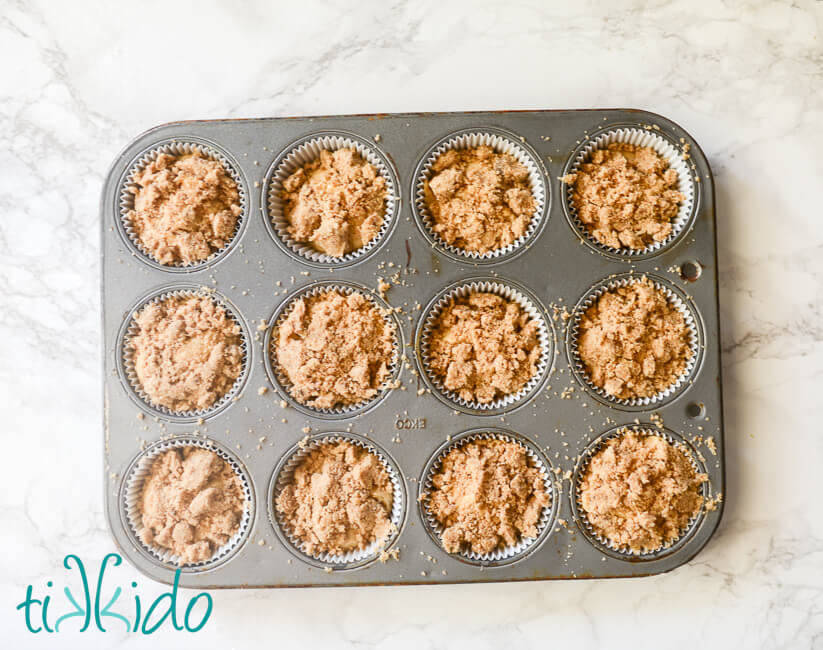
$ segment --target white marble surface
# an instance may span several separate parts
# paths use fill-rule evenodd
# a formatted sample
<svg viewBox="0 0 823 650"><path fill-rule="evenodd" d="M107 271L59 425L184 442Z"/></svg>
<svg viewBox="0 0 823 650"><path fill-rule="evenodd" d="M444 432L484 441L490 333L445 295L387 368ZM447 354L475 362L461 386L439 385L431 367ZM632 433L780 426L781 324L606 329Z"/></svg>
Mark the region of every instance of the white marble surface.
<svg viewBox="0 0 823 650"><path fill-rule="evenodd" d="M0 377L3 487L0 491L0 626L5 647L176 647L219 648L266 646L418 648L577 647L660 647L823 648L823 312L823 157L823 2L754 0L737 3L626 1L607 3L372 1L318 3L218 2L29 3L0 0ZM644 107L679 121L703 145L715 172L718 200L728 484L725 518L716 537L694 562L668 575L640 580L334 590L216 592L213 618L200 633L159 633L153 637L97 632L30 635L15 608L27 586L59 575L62 556L70 551L97 560L112 548L101 511L101 418L98 247L98 195L109 160L132 136L157 123L181 119L419 110L607 107ZM146 597L162 590L121 566L123 582L137 578Z"/></svg>

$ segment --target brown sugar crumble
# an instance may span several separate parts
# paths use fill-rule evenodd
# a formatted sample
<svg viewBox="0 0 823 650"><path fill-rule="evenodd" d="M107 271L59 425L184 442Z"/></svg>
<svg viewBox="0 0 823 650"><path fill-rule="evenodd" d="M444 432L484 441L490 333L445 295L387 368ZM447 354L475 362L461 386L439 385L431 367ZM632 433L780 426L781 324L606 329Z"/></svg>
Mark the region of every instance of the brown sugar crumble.
<svg viewBox="0 0 823 650"><path fill-rule="evenodd" d="M599 243L616 249L625 248L639 250L666 239L672 233L672 222L676 218L680 205L687 198L677 188L679 182L677 171L669 166L668 161L650 148L623 143L611 143L607 148L594 151L589 162L581 163L579 171L562 177L562 181L572 186L572 203L580 220Z"/></svg>
<svg viewBox="0 0 823 650"><path fill-rule="evenodd" d="M503 547L516 545L524 538L535 537L538 533L538 525L543 509L549 505L550 499L545 489L544 478L522 446L516 443L500 440L474 440L452 450L446 455L432 480L432 488L423 496L427 509L442 528L441 540L446 551L453 553L466 549L478 554L486 554Z"/></svg>
<svg viewBox="0 0 823 650"><path fill-rule="evenodd" d="M618 399L627 399L651 397L672 386L686 371L692 354L689 331L683 315L648 278L642 277L627 286L616 287L605 292L582 315L579 325L578 352L586 374L594 385Z"/></svg>
<svg viewBox="0 0 823 650"><path fill-rule="evenodd" d="M464 150L451 149L440 155L431 166L432 174L424 183L424 197L426 206L432 218L434 231L448 244L471 252L486 253L509 246L526 233L538 204L530 189L528 169L511 155L497 152L487 145Z"/></svg>
<svg viewBox="0 0 823 650"><path fill-rule="evenodd" d="M608 540L618 548L641 552L651 552L670 545L679 538L695 515L699 512L702 502L701 485L708 480L708 476L696 472L685 451L656 435L645 435L629 430L620 436L609 440L593 455L583 476L579 490L580 502L586 518L597 534Z"/></svg>
<svg viewBox="0 0 823 650"><path fill-rule="evenodd" d="M160 154L133 177L134 185L130 190L134 195L134 205L126 217L142 247L160 263L166 265L195 263L206 259L227 245L234 235L242 209L237 184L222 163L197 150L185 155Z"/></svg>
<svg viewBox="0 0 823 650"><path fill-rule="evenodd" d="M378 457L366 449L347 441L324 443L308 452L295 469L291 481L278 496L275 505L292 535L301 542L304 550L310 554L325 553L336 555L363 549L376 542L385 540L393 529L391 514L393 499L393 486L386 468Z"/></svg>
<svg viewBox="0 0 823 650"><path fill-rule="evenodd" d="M140 539L147 545L170 550L185 564L201 562L209 559L238 532L244 511L247 506L241 480L228 463L212 451L195 447L183 447L162 452L153 462L142 488L139 505L142 527L138 532Z"/></svg>
<svg viewBox="0 0 823 650"><path fill-rule="evenodd" d="M330 408L361 403L377 395L390 377L395 353L396 332L383 310L358 292L346 295L335 289L324 293L298 299L284 322L276 328L272 343L276 362L288 380L291 394L300 403L318 408Z"/></svg>
<svg viewBox="0 0 823 650"><path fill-rule="evenodd" d="M242 341L239 325L229 316L224 308L208 297L197 295L171 296L161 301L149 303L133 317L138 331L126 341L131 352L133 366L142 390L152 402L177 412L208 408L221 399L231 388L241 373L243 361Z"/></svg>
<svg viewBox="0 0 823 650"><path fill-rule="evenodd" d="M538 323L516 302L491 293L472 292L468 296L457 298L438 315L431 330L427 365L442 380L445 387L467 401L486 403L521 390L536 373L541 355Z"/></svg>
<svg viewBox="0 0 823 650"><path fill-rule="evenodd" d="M283 182L282 198L284 202L284 212L288 225L287 231L295 241L309 244L315 249L332 257L339 257L361 248L369 243L378 235L385 217L387 191L385 180L373 165L367 162L353 149L340 149L333 152L322 151L319 158L298 169Z"/></svg>

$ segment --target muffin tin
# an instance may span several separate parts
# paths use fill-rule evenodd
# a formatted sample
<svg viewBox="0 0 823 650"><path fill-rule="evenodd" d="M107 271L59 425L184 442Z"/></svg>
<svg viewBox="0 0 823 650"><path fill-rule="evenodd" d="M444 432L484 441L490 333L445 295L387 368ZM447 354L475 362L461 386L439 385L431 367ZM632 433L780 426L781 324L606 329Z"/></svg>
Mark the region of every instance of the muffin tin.
<svg viewBox="0 0 823 650"><path fill-rule="evenodd" d="M716 235L712 176L707 160L694 140L674 122L643 110L599 110L375 115L183 122L161 125L137 137L121 152L108 172L101 200L102 310L104 341L104 485L106 518L119 551L147 576L171 584L177 566L140 545L128 516L130 474L146 452L177 438L190 437L232 456L247 477L251 508L237 544L213 562L181 567L180 585L195 588L427 584L650 575L668 571L690 560L705 546L720 521L725 484L717 293ZM269 329L297 292L311 292L318 282L371 291L379 303L378 282L395 276L384 300L396 309L402 358L398 369L401 385L361 408L321 412L295 404L268 362ZM637 557L607 552L576 518L575 479L582 454L617 427L632 424L661 429L670 437L685 440L709 476L705 497L721 504L703 511L684 537L666 552ZM336 435L353 437L378 451L397 472L404 498L394 514L401 524L384 563L374 554L348 562L329 562L303 555L280 530L271 504L279 472L303 440ZM553 487L549 519L539 537L512 558L472 558L443 551L418 499L421 485L445 449L465 436L504 437L521 441L548 463ZM569 314L599 287L624 274L647 275L671 288L693 316L700 352L686 382L654 403L622 404L597 394L576 372ZM546 318L549 358L541 378L519 398L485 409L450 399L426 376L421 353L427 314L449 292L471 283L519 291ZM135 309L159 294L208 287L230 307L247 337L246 368L231 397L216 408L182 417L149 406L131 384L123 355L123 339ZM639 255L621 255L599 247L579 229L560 179L592 142L607 141L617 130L660 141L683 154L692 207L670 242ZM122 194L132 169L158 148L178 148L194 144L216 152L240 182L245 208L233 241L205 262L189 267L164 267L145 255L131 239L122 218ZM270 185L281 163L306 143L345 142L368 148L381 163L396 192L378 241L363 253L338 262L316 259L283 240L271 218ZM428 229L419 201L419 180L432 153L445 144L484 140L519 149L537 165L536 185L544 192L533 229L501 255L471 257L444 246Z"/></svg>

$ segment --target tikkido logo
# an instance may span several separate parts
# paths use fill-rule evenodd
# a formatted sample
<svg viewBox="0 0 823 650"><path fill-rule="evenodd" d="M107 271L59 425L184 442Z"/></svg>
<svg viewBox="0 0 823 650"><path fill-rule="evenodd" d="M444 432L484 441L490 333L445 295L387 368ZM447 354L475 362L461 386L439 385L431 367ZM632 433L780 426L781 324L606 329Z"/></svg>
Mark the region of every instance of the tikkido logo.
<svg viewBox="0 0 823 650"><path fill-rule="evenodd" d="M116 586L108 599L104 598L104 577L108 566L119 566L123 561L118 553L109 553L101 561L93 596L84 564L77 555L71 554L64 556L63 565L67 570L77 569L82 586L82 595L78 599L68 586L62 588L66 601L59 600L60 613L54 614L57 599L48 593L40 598L35 598L33 586L28 584L25 599L15 607L24 612L26 628L32 633L59 633L65 631L85 632L94 628L105 633L111 624L129 633L152 634L168 621L176 631L197 632L204 627L212 612L213 602L209 593L201 592L190 599L181 620L178 610L178 589L180 573L179 568L175 573L171 590L160 595L150 604L143 615L143 604L139 595L135 593L131 605L124 596L122 604L117 605L123 592L121 586ZM55 586L50 579L46 584L49 590ZM75 624L67 626L63 624L75 618ZM137 587L137 582L130 582L133 589ZM197 606L202 599L202 606Z"/></svg>

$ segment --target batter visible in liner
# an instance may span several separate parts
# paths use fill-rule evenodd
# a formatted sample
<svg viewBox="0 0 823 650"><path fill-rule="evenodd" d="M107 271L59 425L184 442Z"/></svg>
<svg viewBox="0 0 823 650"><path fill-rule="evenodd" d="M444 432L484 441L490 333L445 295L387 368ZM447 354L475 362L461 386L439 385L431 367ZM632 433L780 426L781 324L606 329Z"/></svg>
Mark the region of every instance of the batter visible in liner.
<svg viewBox="0 0 823 650"><path fill-rule="evenodd" d="M370 451L348 441L324 443L309 451L295 468L290 482L277 497L275 505L291 535L301 542L303 550L310 554L327 553L334 556L365 549L373 543L386 539L393 529L391 518L393 498L393 485L383 462Z"/></svg>
<svg viewBox="0 0 823 650"><path fill-rule="evenodd" d="M510 154L497 153L488 145L463 150L451 149L441 154L431 166L432 175L424 182L424 200L433 222L433 230L448 244L470 252L486 253L509 246L526 233L535 214L537 203L530 189L529 170Z"/></svg>
<svg viewBox="0 0 823 650"><path fill-rule="evenodd" d="M423 497L427 510L443 529L440 536L444 548L451 553L469 550L477 554L486 554L502 548L516 545L523 539L537 536L539 522L544 509L550 504L544 478L521 444L493 439L482 439L469 442L453 449L446 454L431 481L432 486Z"/></svg>
<svg viewBox="0 0 823 650"><path fill-rule="evenodd" d="M590 160L581 164L578 172L566 175L560 179L573 187L571 199L579 219L598 242L615 249L626 248L640 250L669 237L680 206L687 198L678 189L678 172L670 167L668 161L650 148L624 143L611 143L606 148L595 150Z"/></svg>
<svg viewBox="0 0 823 650"><path fill-rule="evenodd" d="M652 397L672 386L686 371L693 353L690 344L690 332L683 315L653 283L650 279L642 277L628 285L610 289L598 298L582 315L578 328L578 353L585 372L593 384L618 399L631 399Z"/></svg>
<svg viewBox="0 0 823 650"><path fill-rule="evenodd" d="M209 408L221 399L232 387L242 371L243 358L242 339L239 325L231 318L223 307L210 298L202 295L173 295L160 301L148 303L133 318L138 331L127 339L126 345L131 351L132 364L142 390L153 404L163 406L176 413Z"/></svg>
<svg viewBox="0 0 823 650"><path fill-rule="evenodd" d="M283 322L277 327L272 338L272 352L278 367L288 380L290 394L300 403L317 408L327 409L361 403L376 396L390 378L395 352L396 332L385 311L356 291L347 295L337 290L330 290L319 294L298 299Z"/></svg>
<svg viewBox="0 0 823 650"><path fill-rule="evenodd" d="M242 209L239 190L235 181L220 161L210 158L198 149L191 153L179 155L161 153L133 177L134 186L128 189L134 194L134 206L125 217L144 249L163 265L190 264L204 260L227 245L234 236Z"/></svg>
<svg viewBox="0 0 823 650"><path fill-rule="evenodd" d="M533 318L516 302L491 293L474 291L467 296L454 299L436 318L430 332L427 365L448 390L465 400L484 404L521 390L537 372L541 353L538 321Z"/></svg>
<svg viewBox="0 0 823 650"><path fill-rule="evenodd" d="M138 504L141 526L137 535L146 545L168 550L178 556L182 565L207 561L239 531L246 503L241 479L228 463L212 451L196 447L182 447L163 452L154 459L143 484Z"/></svg>
<svg viewBox="0 0 823 650"><path fill-rule="evenodd" d="M709 479L706 475L697 473L685 450L656 435L644 435L632 430L626 430L622 435L609 440L592 457L583 475L579 490L580 503L585 517L597 534L608 540L618 549L649 553L669 546L683 534L687 526L698 513L702 504L701 485Z"/></svg>
<svg viewBox="0 0 823 650"><path fill-rule="evenodd" d="M287 231L295 241L310 244L315 250L333 257L341 257L370 243L379 234L386 216L386 180L373 165L365 161L354 149L345 148L334 151L322 151L319 158L301 167L284 180L281 196L284 202L284 215L288 224Z"/></svg>

